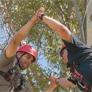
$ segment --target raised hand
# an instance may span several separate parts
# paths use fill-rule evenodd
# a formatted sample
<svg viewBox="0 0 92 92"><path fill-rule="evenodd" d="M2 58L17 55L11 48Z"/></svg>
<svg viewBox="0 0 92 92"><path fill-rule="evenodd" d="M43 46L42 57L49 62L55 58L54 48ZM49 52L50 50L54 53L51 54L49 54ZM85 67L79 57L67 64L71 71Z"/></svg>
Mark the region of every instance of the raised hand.
<svg viewBox="0 0 92 92"><path fill-rule="evenodd" d="M37 13L36 13L38 18L41 20L42 20L42 18L44 15L45 11L44 7L40 7L42 8L38 9Z"/></svg>
<svg viewBox="0 0 92 92"><path fill-rule="evenodd" d="M50 85L54 88L55 88L59 85L58 84L55 77L51 77L49 78L50 82Z"/></svg>

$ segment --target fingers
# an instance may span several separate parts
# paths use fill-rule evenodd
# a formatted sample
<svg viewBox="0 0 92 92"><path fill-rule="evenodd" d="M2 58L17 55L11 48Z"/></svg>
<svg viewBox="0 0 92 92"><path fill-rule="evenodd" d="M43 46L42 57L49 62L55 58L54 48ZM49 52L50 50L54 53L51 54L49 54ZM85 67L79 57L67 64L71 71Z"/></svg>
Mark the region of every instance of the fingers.
<svg viewBox="0 0 92 92"><path fill-rule="evenodd" d="M51 77L49 78L50 82L50 85L54 88L56 88L58 85L56 81L56 78L55 77Z"/></svg>
<svg viewBox="0 0 92 92"><path fill-rule="evenodd" d="M42 7L38 9L35 13L31 20L35 23L39 21L40 19L41 21L40 17L43 15L41 14L44 14L45 9Z"/></svg>
<svg viewBox="0 0 92 92"><path fill-rule="evenodd" d="M41 7L40 10L44 12L45 11L44 7Z"/></svg>
<svg viewBox="0 0 92 92"><path fill-rule="evenodd" d="M54 78L56 77L50 77L49 79L53 81L57 80Z"/></svg>
<svg viewBox="0 0 92 92"><path fill-rule="evenodd" d="M50 77L49 79L52 84L57 84L57 82L55 77Z"/></svg>
<svg viewBox="0 0 92 92"><path fill-rule="evenodd" d="M38 19L41 19L41 16L44 15L45 10L44 7L41 7L41 8L37 10L36 14L37 14Z"/></svg>

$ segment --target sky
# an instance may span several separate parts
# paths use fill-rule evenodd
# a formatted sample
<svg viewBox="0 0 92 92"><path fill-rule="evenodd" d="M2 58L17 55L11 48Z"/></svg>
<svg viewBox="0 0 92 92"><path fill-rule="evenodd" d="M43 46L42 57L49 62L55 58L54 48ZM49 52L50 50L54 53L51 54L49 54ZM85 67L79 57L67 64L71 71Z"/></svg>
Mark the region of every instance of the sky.
<svg viewBox="0 0 92 92"><path fill-rule="evenodd" d="M3 22L3 19L1 15L0 16L0 44L3 44L8 38L7 30Z"/></svg>

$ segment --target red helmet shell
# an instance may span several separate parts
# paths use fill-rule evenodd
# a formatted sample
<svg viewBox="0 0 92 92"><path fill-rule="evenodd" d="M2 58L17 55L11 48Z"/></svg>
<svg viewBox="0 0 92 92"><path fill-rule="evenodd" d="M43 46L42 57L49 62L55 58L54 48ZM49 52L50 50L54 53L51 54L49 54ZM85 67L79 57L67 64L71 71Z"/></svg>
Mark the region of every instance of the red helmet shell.
<svg viewBox="0 0 92 92"><path fill-rule="evenodd" d="M31 46L27 44L26 45L20 46L17 51L18 52L24 52L29 54L33 56L34 56L35 60L37 56L37 50L35 49Z"/></svg>

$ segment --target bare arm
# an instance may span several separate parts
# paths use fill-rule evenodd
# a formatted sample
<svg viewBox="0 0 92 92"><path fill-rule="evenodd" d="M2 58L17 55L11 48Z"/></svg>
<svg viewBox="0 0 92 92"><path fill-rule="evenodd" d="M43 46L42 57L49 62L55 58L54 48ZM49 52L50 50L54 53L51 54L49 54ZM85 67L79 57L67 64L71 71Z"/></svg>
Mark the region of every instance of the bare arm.
<svg viewBox="0 0 92 92"><path fill-rule="evenodd" d="M57 80L58 84L63 87L66 88L75 88L73 87L77 86L68 80L66 79L68 78L60 78L58 79Z"/></svg>
<svg viewBox="0 0 92 92"><path fill-rule="evenodd" d="M53 92L58 85L56 82L56 79L53 77L51 77L49 78L51 83L50 83L49 87L43 92Z"/></svg>
<svg viewBox="0 0 92 92"><path fill-rule="evenodd" d="M51 85L48 87L49 88L44 91L45 92L52 92L56 89Z"/></svg>
<svg viewBox="0 0 92 92"><path fill-rule="evenodd" d="M73 88L77 85L75 85L71 82L68 80L66 79L68 78L60 78L58 79L54 77L51 77L50 80L51 84L49 86L44 92L53 92L58 85L59 85L64 88Z"/></svg>
<svg viewBox="0 0 92 92"><path fill-rule="evenodd" d="M59 22L54 19L51 18L47 16L43 16L43 19L42 19L44 23L48 26L53 30L59 34L61 38L69 42L73 41L72 40L72 38L70 30L65 26Z"/></svg>
<svg viewBox="0 0 92 92"><path fill-rule="evenodd" d="M16 34L12 37L8 43L8 46L6 48L6 56L9 58L15 55L17 48L20 43L27 35L30 30L37 21L37 16L36 15L38 14L35 14L32 18L32 19L27 22ZM39 11L38 9L37 13Z"/></svg>

